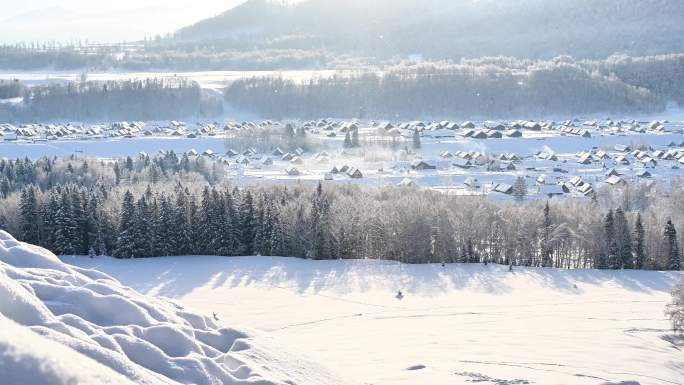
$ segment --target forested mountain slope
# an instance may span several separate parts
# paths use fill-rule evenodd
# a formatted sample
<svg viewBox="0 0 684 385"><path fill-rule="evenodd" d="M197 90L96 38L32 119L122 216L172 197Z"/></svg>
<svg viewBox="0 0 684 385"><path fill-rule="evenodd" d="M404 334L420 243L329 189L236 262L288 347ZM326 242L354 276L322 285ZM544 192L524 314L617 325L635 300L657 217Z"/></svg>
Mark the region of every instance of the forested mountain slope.
<svg viewBox="0 0 684 385"><path fill-rule="evenodd" d="M296 48L305 50L326 49L342 54L388 57L420 54L430 58L454 58L505 55L520 57L545 58L566 54L586 58L604 57L617 52L635 55L681 52L684 45L681 38L684 34L684 3L676 0L652 0L635 2L630 0L524 0L518 1L488 0L310 0L289 6L279 5L267 0L250 0L241 6L178 31L175 36L181 40L210 41L233 47Z"/></svg>

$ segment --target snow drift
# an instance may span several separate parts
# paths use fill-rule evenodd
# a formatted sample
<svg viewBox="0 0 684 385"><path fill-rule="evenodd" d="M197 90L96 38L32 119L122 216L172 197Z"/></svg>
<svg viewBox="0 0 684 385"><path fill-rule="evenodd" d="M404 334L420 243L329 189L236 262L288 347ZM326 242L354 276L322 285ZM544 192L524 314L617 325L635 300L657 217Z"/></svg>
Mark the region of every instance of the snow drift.
<svg viewBox="0 0 684 385"><path fill-rule="evenodd" d="M275 344L259 345L244 331L222 327L212 318L194 313L169 300L147 297L121 285L118 281L101 272L66 265L50 252L39 247L20 242L4 231L0 231L0 374L8 384L199 384L337 384L341 381L319 367L274 348Z"/></svg>

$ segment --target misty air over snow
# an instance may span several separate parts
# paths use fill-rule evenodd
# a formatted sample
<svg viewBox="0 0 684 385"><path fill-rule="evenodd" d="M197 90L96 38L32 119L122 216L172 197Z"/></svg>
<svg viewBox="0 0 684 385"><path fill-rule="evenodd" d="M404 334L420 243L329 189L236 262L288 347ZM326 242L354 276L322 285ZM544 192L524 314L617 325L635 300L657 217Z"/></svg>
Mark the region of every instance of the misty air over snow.
<svg viewBox="0 0 684 385"><path fill-rule="evenodd" d="M681 248L684 231L684 2L677 0L142 0L107 3L78 0L29 0L0 3L0 385L97 385L101 384L248 385L684 385L684 279Z"/></svg>

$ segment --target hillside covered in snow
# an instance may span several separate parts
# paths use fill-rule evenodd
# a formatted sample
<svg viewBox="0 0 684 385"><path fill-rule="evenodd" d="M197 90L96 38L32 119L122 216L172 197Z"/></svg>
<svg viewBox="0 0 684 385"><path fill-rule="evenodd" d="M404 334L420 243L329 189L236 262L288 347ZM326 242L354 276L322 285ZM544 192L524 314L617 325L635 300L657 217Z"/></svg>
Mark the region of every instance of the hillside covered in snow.
<svg viewBox="0 0 684 385"><path fill-rule="evenodd" d="M224 327L214 318L194 313L171 301L142 295L100 272L67 265L47 250L17 241L6 232L0 230L0 372L2 384L58 385L139 384L195 384L199 385L244 384L264 385L279 384L339 384L343 381L329 374L326 370L281 350L276 343L266 338L257 338L250 332Z"/></svg>

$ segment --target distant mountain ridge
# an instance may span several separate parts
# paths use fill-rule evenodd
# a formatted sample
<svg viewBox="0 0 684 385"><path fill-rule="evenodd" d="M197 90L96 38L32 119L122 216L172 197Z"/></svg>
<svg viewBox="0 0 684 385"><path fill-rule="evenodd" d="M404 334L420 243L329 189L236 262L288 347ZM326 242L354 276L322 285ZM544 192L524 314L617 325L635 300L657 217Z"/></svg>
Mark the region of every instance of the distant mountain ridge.
<svg viewBox="0 0 684 385"><path fill-rule="evenodd" d="M680 0L518 0L308 0L292 5L284 5L268 0L250 0L215 17L178 30L174 36L181 41L220 44L224 47L240 49L278 48L283 49L322 50L356 56L399 57L419 54L431 59L457 59L465 57L496 56L500 55L535 58L547 58L560 55L569 55L581 58L602 58L618 52L637 56L655 54L684 52L684 2Z"/></svg>

